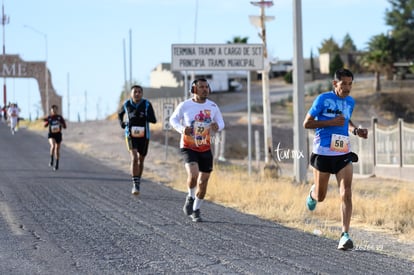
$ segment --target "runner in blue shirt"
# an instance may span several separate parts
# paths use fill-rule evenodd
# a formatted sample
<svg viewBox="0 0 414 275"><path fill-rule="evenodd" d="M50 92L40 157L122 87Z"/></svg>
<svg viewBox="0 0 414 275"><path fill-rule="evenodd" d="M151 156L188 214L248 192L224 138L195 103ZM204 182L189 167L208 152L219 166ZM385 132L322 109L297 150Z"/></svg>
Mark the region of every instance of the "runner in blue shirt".
<svg viewBox="0 0 414 275"><path fill-rule="evenodd" d="M345 250L353 248L353 243L349 235L350 222L352 213L352 185L353 169L352 162L358 162L358 156L351 151L349 132L362 138L367 138L368 130L356 127L351 118L355 103L354 99L350 95L354 78L352 72L346 69L339 69L334 73L333 90L320 94L314 101L305 118L303 125L306 129L315 129L315 134L312 153L310 159L310 163L313 168L314 181L306 201L307 207L311 212L315 209L317 202L322 202L326 197L330 175L335 173L340 191L341 201L342 234L339 242L338 249Z"/></svg>

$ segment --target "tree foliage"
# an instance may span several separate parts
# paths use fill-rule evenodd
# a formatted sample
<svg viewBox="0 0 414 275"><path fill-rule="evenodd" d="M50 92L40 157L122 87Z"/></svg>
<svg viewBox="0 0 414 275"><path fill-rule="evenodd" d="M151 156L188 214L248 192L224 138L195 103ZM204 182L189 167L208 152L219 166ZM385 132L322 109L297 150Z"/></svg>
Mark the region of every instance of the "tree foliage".
<svg viewBox="0 0 414 275"><path fill-rule="evenodd" d="M332 75L336 72L335 71L344 67L344 63L341 58L339 54L337 53L332 60L329 65L329 69L330 75Z"/></svg>
<svg viewBox="0 0 414 275"><path fill-rule="evenodd" d="M330 38L323 41L321 47L318 49L320 54L325 53L332 53L330 54L338 53L340 52L340 48L338 44L334 39L335 38L331 37Z"/></svg>
<svg viewBox="0 0 414 275"><path fill-rule="evenodd" d="M292 84L293 82L293 72L292 70L288 72L283 76L283 77L286 83Z"/></svg>
<svg viewBox="0 0 414 275"><path fill-rule="evenodd" d="M315 79L315 68L314 61L313 52L311 49L310 56L310 66L311 80L314 81Z"/></svg>
<svg viewBox="0 0 414 275"><path fill-rule="evenodd" d="M378 92L381 90L380 77L381 74L385 74L387 79L392 79L394 63L398 61L412 61L414 57L414 0L388 0L391 5L391 8L386 10L385 15L386 24L392 27L392 29L389 33L376 35L372 37L368 43L367 52L362 56L361 65L370 71L373 71L375 75L374 89Z"/></svg>
<svg viewBox="0 0 414 275"><path fill-rule="evenodd" d="M341 48L342 52L349 53L353 53L357 51L357 47L355 45L353 40L349 34L347 33L344 38L343 41L342 46Z"/></svg>
<svg viewBox="0 0 414 275"><path fill-rule="evenodd" d="M232 41L227 41L227 44L247 44L248 42L248 37L235 36Z"/></svg>
<svg viewBox="0 0 414 275"><path fill-rule="evenodd" d="M387 75L387 79L391 77L393 64L393 44L391 39L387 35L381 34L372 37L368 44L368 50L362 57L360 62L363 67L370 71L374 72L375 76L374 88L378 93L381 89L380 78L381 73L385 73Z"/></svg>
<svg viewBox="0 0 414 275"><path fill-rule="evenodd" d="M372 37L368 43L367 53L363 56L362 61L362 65L370 70L377 71L383 71L384 68L392 65L393 61L393 54L394 48L393 41L387 35L381 34Z"/></svg>
<svg viewBox="0 0 414 275"><path fill-rule="evenodd" d="M357 51L357 47L355 45L353 40L349 34L348 33L343 37L343 42L341 46L335 41L333 37L330 37L330 38L323 41L321 47L318 49L320 54L325 53L335 54L340 52L345 53L352 53Z"/></svg>
<svg viewBox="0 0 414 275"><path fill-rule="evenodd" d="M387 9L385 18L386 24L392 27L392 30L390 34L395 44L395 49L398 49L398 51L394 51L393 55L396 60L403 61L403 60L410 61L414 60L414 0L388 0L391 5L391 9Z"/></svg>

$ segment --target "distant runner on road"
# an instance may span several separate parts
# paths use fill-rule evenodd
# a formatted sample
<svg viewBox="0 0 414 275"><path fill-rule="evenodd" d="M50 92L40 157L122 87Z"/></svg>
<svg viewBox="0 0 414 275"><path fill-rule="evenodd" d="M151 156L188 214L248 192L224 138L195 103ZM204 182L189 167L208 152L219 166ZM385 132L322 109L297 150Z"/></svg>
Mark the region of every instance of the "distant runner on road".
<svg viewBox="0 0 414 275"><path fill-rule="evenodd" d="M45 122L44 127L48 127L48 139L50 146L50 159L49 166L52 167L55 171L59 169L60 149L61 144L62 140L62 129L66 129L66 124L65 120L58 112L58 105L52 105L50 111L50 115L44 119Z"/></svg>
<svg viewBox="0 0 414 275"><path fill-rule="evenodd" d="M19 115L20 111L16 103L11 103L7 111L10 122L10 129L12 134L14 135L17 130L18 124Z"/></svg>

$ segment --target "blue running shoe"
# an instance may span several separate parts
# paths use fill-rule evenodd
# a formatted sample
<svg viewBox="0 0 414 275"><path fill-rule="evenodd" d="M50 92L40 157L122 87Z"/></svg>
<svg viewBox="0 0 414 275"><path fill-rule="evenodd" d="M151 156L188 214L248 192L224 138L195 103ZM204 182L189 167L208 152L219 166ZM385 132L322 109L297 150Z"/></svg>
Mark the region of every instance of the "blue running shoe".
<svg viewBox="0 0 414 275"><path fill-rule="evenodd" d="M311 194L314 190L315 189L315 185L313 184L310 190L309 194L306 199L306 203L307 207L310 211L313 211L316 207L317 201L312 198L311 195Z"/></svg>
<svg viewBox="0 0 414 275"><path fill-rule="evenodd" d="M353 247L353 242L350 238L348 233L347 232L343 232L340 239L338 247L339 250L345 250L352 249Z"/></svg>

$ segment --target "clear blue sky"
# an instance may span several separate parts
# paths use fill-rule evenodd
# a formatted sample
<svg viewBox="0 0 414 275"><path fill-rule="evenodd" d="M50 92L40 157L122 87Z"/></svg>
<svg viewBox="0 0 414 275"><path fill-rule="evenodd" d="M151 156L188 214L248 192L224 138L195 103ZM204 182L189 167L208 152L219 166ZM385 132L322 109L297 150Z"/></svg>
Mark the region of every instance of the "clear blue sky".
<svg viewBox="0 0 414 275"><path fill-rule="evenodd" d="M77 120L79 114L81 120L101 119L116 111L117 106L124 81L124 63L123 40L126 45L127 75L129 79L129 32L132 31L132 79L145 86L149 86L150 73L160 62L171 62L171 43L225 43L235 36L248 37L250 43L262 43L258 35L259 30L250 23L248 15L260 15L260 8L253 6L248 0L60 0L3 0L6 15L10 16L10 23L5 26L5 38L6 54L18 54L26 61L44 61L46 54L45 39L43 35L23 25L27 25L47 35L47 44L48 66L51 71L53 85L59 95L63 96L62 114L67 117L70 113L70 120ZM302 0L303 52L304 57L309 57L312 50L315 57L323 40L333 37L340 45L346 33L350 34L358 49L364 49L371 36L386 32L391 28L385 25L385 10L391 8L387 0L349 0L345 1L327 0ZM275 20L266 24L269 55L273 58L291 60L293 56L293 0L274 0L274 5L266 10L266 15L275 16ZM40 104L40 97L36 80L6 78L9 101L17 102L21 108L23 117L36 117ZM71 107L68 113L68 101Z"/></svg>

